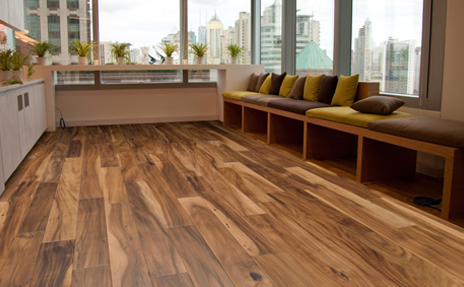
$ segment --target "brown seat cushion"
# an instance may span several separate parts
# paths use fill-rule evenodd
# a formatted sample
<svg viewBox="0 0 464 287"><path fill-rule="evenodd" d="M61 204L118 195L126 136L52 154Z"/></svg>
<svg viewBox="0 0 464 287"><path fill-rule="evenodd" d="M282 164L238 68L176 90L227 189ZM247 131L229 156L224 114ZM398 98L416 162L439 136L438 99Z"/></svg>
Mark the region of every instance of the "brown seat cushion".
<svg viewBox="0 0 464 287"><path fill-rule="evenodd" d="M464 122L455 121L431 118L422 116L417 116L413 117L392 119L373 121L368 124L368 129L376 131L390 134L412 139L447 146L459 148L464 148Z"/></svg>
<svg viewBox="0 0 464 287"><path fill-rule="evenodd" d="M315 102L303 100L290 99L286 99L284 100L276 100L269 102L269 107L296 113L304 115L306 111L311 109L325 107L331 107L331 105L325 103Z"/></svg>
<svg viewBox="0 0 464 287"><path fill-rule="evenodd" d="M268 106L269 102L276 100L279 100L284 99L284 100L288 99L280 96L274 95L260 94L256 94L258 95L254 95L244 96L241 101L251 103L263 106Z"/></svg>

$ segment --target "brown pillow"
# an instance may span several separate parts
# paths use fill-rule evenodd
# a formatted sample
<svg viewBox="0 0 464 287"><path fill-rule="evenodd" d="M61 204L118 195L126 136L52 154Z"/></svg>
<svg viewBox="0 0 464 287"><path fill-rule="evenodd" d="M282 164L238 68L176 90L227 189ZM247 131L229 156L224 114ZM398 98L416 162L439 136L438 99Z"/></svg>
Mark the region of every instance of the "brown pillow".
<svg viewBox="0 0 464 287"><path fill-rule="evenodd" d="M318 101L324 103L331 104L333 96L335 92L338 80L338 76L328 76L324 75L321 80L321 83L318 96Z"/></svg>
<svg viewBox="0 0 464 287"><path fill-rule="evenodd" d="M298 78L295 82L291 91L288 96L288 98L292 98L294 99L301 100L303 96L303 91L306 79L306 75L305 77Z"/></svg>
<svg viewBox="0 0 464 287"><path fill-rule="evenodd" d="M386 96L372 96L365 99L356 102L350 105L351 108L357 111L364 113L386 115L390 114L400 107L406 103L403 100L392 97Z"/></svg>
<svg viewBox="0 0 464 287"><path fill-rule="evenodd" d="M259 76L259 78L256 85L254 92L259 93L261 87L265 80L269 75L269 73L263 74L262 72Z"/></svg>
<svg viewBox="0 0 464 287"><path fill-rule="evenodd" d="M270 94L275 95L279 95L280 88L284 78L285 78L286 74L286 72L284 72L284 73L280 75L273 73L271 75L271 89Z"/></svg>
<svg viewBox="0 0 464 287"><path fill-rule="evenodd" d="M260 76L253 73L250 78L249 85L248 83L247 91L254 92L255 92L255 90L259 77Z"/></svg>

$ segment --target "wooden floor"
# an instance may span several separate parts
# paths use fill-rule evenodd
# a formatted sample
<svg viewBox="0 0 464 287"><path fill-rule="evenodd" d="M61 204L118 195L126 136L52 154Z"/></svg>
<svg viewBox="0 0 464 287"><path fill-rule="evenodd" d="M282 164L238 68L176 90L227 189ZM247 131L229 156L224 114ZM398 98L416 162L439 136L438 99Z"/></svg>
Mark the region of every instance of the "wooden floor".
<svg viewBox="0 0 464 287"><path fill-rule="evenodd" d="M464 286L464 233L462 229L374 190L297 158L290 154L223 126L218 122L187 123L69 128L44 135L7 183L7 189L0 198L0 286L215 286Z"/></svg>

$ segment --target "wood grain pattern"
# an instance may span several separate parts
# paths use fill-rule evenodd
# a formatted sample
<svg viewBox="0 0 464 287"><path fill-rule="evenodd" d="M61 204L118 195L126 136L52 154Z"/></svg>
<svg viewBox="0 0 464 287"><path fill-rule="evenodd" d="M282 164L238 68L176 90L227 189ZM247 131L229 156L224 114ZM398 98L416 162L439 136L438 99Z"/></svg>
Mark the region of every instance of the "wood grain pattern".
<svg viewBox="0 0 464 287"><path fill-rule="evenodd" d="M72 140L70 144L70 146L68 150L67 158L74 158L81 157L82 146L82 142L79 140Z"/></svg>
<svg viewBox="0 0 464 287"><path fill-rule="evenodd" d="M33 232L27 233L20 234L16 237L3 267L0 273L0 286L29 286L31 281L36 261L38 255L44 232Z"/></svg>
<svg viewBox="0 0 464 287"><path fill-rule="evenodd" d="M66 240L64 241L57 241L42 244L38 258L37 263L31 283L31 287L56 286L62 286L64 287L71 286L72 276L72 263L74 244L74 240Z"/></svg>
<svg viewBox="0 0 464 287"><path fill-rule="evenodd" d="M152 280L154 287L176 287L180 286L185 287L192 287L194 286L191 281L189 276L186 272L182 274L174 275L162 277L154 278Z"/></svg>
<svg viewBox="0 0 464 287"><path fill-rule="evenodd" d="M183 227L168 229L185 263L187 269L195 286L235 286L230 280L228 276L217 260L200 234L194 226L187 226Z"/></svg>
<svg viewBox="0 0 464 287"><path fill-rule="evenodd" d="M259 269L241 246L235 240L235 239L220 222L209 209L203 199L198 197L180 199L183 206L196 225L199 231L216 257L235 284L239 286L273 286L267 276ZM225 250L223 246L229 246Z"/></svg>
<svg viewBox="0 0 464 287"><path fill-rule="evenodd" d="M79 197L82 199L87 198L96 198L103 197L103 192L99 181L100 177L101 167L100 158L98 148L98 146L94 145L84 145L84 155L82 163L82 179Z"/></svg>
<svg viewBox="0 0 464 287"><path fill-rule="evenodd" d="M111 269L113 286L152 286L151 281L140 242L130 208L129 203L107 204L108 237L109 241Z"/></svg>
<svg viewBox="0 0 464 287"><path fill-rule="evenodd" d="M97 198L95 199L85 199L79 201L75 245L73 265L73 269L85 268L109 264L109 255L104 202L103 198Z"/></svg>
<svg viewBox="0 0 464 287"><path fill-rule="evenodd" d="M101 162L101 167L114 167L119 166L118 159L117 159L113 143L113 141L110 128L106 126L101 126L103 127L99 127L99 128L101 132L99 135L100 136L99 143Z"/></svg>
<svg viewBox="0 0 464 287"><path fill-rule="evenodd" d="M59 155L61 156L52 156L46 169L43 175L43 181L46 182L58 182L64 165L66 156L65 156Z"/></svg>
<svg viewBox="0 0 464 287"><path fill-rule="evenodd" d="M100 266L96 267L81 269L73 269L73 276L72 287L91 287L95 286L96 287L112 287L111 278L111 271L109 265Z"/></svg>
<svg viewBox="0 0 464 287"><path fill-rule="evenodd" d="M103 192L105 203L115 203L127 201L127 195L124 184L120 167L109 167L107 168L102 168L100 171L100 182Z"/></svg>
<svg viewBox="0 0 464 287"><path fill-rule="evenodd" d="M187 272L181 258L174 245L168 232L165 220L159 212L159 204L153 199L149 186L144 182L130 183L126 183L126 188L131 202L131 206L141 243L143 249L151 277L158 277L177 274Z"/></svg>
<svg viewBox="0 0 464 287"><path fill-rule="evenodd" d="M75 238L75 233L77 218L79 193L80 189L81 178L82 158L70 158L66 160L63 170L49 217L45 232L44 242L60 240L73 239Z"/></svg>

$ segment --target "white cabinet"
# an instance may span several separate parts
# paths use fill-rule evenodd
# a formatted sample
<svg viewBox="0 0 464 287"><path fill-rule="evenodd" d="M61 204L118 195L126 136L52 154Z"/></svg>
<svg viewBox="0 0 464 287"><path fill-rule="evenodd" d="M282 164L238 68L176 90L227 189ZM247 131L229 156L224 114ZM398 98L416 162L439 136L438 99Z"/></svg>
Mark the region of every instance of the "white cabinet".
<svg viewBox="0 0 464 287"><path fill-rule="evenodd" d="M17 92L0 95L0 135L2 155L3 171L5 181L10 176L22 159L21 155L19 129L18 110Z"/></svg>

